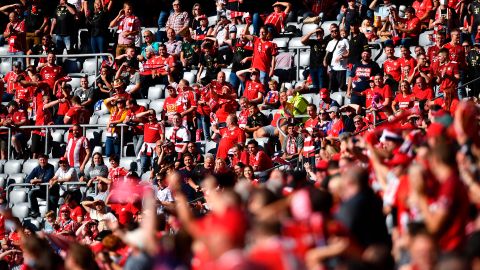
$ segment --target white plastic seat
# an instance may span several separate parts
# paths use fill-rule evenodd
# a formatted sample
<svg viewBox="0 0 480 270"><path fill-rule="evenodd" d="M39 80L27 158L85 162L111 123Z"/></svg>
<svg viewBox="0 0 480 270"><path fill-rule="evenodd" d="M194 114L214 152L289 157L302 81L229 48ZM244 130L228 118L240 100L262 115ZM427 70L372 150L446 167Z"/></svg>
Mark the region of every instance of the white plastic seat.
<svg viewBox="0 0 480 270"><path fill-rule="evenodd" d="M99 110L97 110L93 113L100 116L107 114L109 114L109 111L105 104L102 101L101 105L101 109Z"/></svg>
<svg viewBox="0 0 480 270"><path fill-rule="evenodd" d="M302 34L303 36L311 32L317 28L319 26L316 24L303 24L302 29Z"/></svg>
<svg viewBox="0 0 480 270"><path fill-rule="evenodd" d="M217 16L215 14L214 16L210 16L206 19L208 19L208 25L211 26L216 24L217 20Z"/></svg>
<svg viewBox="0 0 480 270"><path fill-rule="evenodd" d="M15 174L10 174L9 176L9 181L8 179L9 183L12 179L15 183L20 184L24 183L24 181L27 176L26 174L22 173L17 173Z"/></svg>
<svg viewBox="0 0 480 270"><path fill-rule="evenodd" d="M86 59L83 64L83 72L88 74L90 75L95 74L96 68L99 68L96 70L100 70L101 60L102 62L101 58L98 58L98 60L96 64L95 58L88 58L90 59Z"/></svg>
<svg viewBox="0 0 480 270"><path fill-rule="evenodd" d="M27 197L28 193L26 189L14 189L10 191L9 196L9 205L12 206L27 201Z"/></svg>
<svg viewBox="0 0 480 270"><path fill-rule="evenodd" d="M423 46L425 47L433 45L434 43L431 41L429 36L433 34L433 31L425 31L419 35L419 46Z"/></svg>
<svg viewBox="0 0 480 270"><path fill-rule="evenodd" d="M304 67L306 67L310 65L310 52L308 51L303 51L305 52L300 52L300 61L299 66ZM297 57L296 59L298 59Z"/></svg>
<svg viewBox="0 0 480 270"><path fill-rule="evenodd" d="M89 122L89 124L96 124L98 120L99 116L94 114L90 117Z"/></svg>
<svg viewBox="0 0 480 270"><path fill-rule="evenodd" d="M153 100L149 105L150 109L156 110L155 111L156 113L160 113L162 111L164 102L164 99L156 99L158 100Z"/></svg>
<svg viewBox="0 0 480 270"><path fill-rule="evenodd" d="M153 100L160 99L162 95L163 91L161 87L156 85L157 86L153 86L149 87L147 97L149 98L147 99Z"/></svg>
<svg viewBox="0 0 480 270"><path fill-rule="evenodd" d="M272 40L272 42L278 45L276 46L279 48L284 48L288 47L289 38L276 38Z"/></svg>
<svg viewBox="0 0 480 270"><path fill-rule="evenodd" d="M59 158L49 158L48 161L49 164L53 165L54 169L54 172L56 172L59 166L58 164L59 160Z"/></svg>
<svg viewBox="0 0 480 270"><path fill-rule="evenodd" d="M22 172L28 175L32 172L35 167L39 166L38 160L36 159L27 159L23 165L23 167Z"/></svg>
<svg viewBox="0 0 480 270"><path fill-rule="evenodd" d="M341 106L345 105L344 104L344 98L346 94L346 92L340 91L341 92L337 92L331 93L330 98L336 101L337 101L337 103Z"/></svg>
<svg viewBox="0 0 480 270"><path fill-rule="evenodd" d="M110 118L110 115L103 115L99 117L97 121L97 124L106 125Z"/></svg>
<svg viewBox="0 0 480 270"><path fill-rule="evenodd" d="M136 157L122 157L120 160L120 167L124 167L125 169L130 170L134 165L135 167L136 165L137 171L139 167L136 160ZM135 163L133 166L132 163Z"/></svg>
<svg viewBox="0 0 480 270"><path fill-rule="evenodd" d="M138 105L143 106L147 109L149 108L149 106L150 100L148 99L138 99L137 102Z"/></svg>
<svg viewBox="0 0 480 270"><path fill-rule="evenodd" d="M0 64L0 73L5 75L6 74L11 71L12 71L12 66L10 62L11 61L5 61Z"/></svg>
<svg viewBox="0 0 480 270"><path fill-rule="evenodd" d="M18 204L13 206L12 209L12 215L22 220L27 217L28 217L29 211L29 207L28 203L20 203Z"/></svg>
<svg viewBox="0 0 480 270"><path fill-rule="evenodd" d="M64 142L64 138L65 130L57 129L55 131L51 132L52 140L55 142L62 143Z"/></svg>
<svg viewBox="0 0 480 270"><path fill-rule="evenodd" d="M205 153L207 153L216 154L217 152L217 143L213 141L207 141L205 147Z"/></svg>
<svg viewBox="0 0 480 270"><path fill-rule="evenodd" d="M339 25L339 21L324 21L321 25L321 26L324 31L324 36L330 35L330 28L331 24L336 23L338 25Z"/></svg>
<svg viewBox="0 0 480 270"><path fill-rule="evenodd" d="M183 79L187 80L190 84L191 84L195 83L196 77L192 72L184 72L183 77Z"/></svg>
<svg viewBox="0 0 480 270"><path fill-rule="evenodd" d="M289 41L288 46L289 48L306 47L301 41L301 37L295 37L293 38Z"/></svg>
<svg viewBox="0 0 480 270"><path fill-rule="evenodd" d="M80 72L81 68L81 65L79 61L73 58L69 59L70 58L67 58L63 60L63 62L62 66L65 73L75 73Z"/></svg>
<svg viewBox="0 0 480 270"><path fill-rule="evenodd" d="M11 175L9 174L13 174L20 173L22 171L22 167L23 161L21 160L9 160L5 163L4 172L5 173Z"/></svg>

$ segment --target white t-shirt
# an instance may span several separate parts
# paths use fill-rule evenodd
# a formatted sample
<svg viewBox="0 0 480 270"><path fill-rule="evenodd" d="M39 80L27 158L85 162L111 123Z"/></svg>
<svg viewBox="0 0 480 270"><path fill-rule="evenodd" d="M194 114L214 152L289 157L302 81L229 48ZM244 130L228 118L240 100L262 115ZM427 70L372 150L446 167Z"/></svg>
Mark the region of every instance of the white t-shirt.
<svg viewBox="0 0 480 270"><path fill-rule="evenodd" d="M182 126L178 128L171 128L167 130L165 139L169 140L175 144L175 151L180 152L185 144L189 142L190 142L190 132L184 127Z"/></svg>
<svg viewBox="0 0 480 270"><path fill-rule="evenodd" d="M171 190L167 187L168 188L161 189L158 187L156 187L156 196L159 201L164 202L174 202L174 199ZM159 206L157 209L157 214L160 214L164 212L164 208L163 206Z"/></svg>
<svg viewBox="0 0 480 270"><path fill-rule="evenodd" d="M336 39L332 39L327 45L326 50L328 52L333 52L333 55L331 63L328 63L332 70L340 71L341 70L346 70L347 68L347 58L341 59L340 61L336 61L341 55L345 54L345 52L349 50L349 44L347 39L342 39L338 41L338 44ZM337 45L335 48L336 43Z"/></svg>
<svg viewBox="0 0 480 270"><path fill-rule="evenodd" d="M104 214L99 213L98 211L94 209L90 209L89 214L89 215L92 220L96 220L99 221L98 229L101 231L108 228L107 226L107 222L109 221L112 222L116 222L117 220L117 218L110 212L108 212Z"/></svg>

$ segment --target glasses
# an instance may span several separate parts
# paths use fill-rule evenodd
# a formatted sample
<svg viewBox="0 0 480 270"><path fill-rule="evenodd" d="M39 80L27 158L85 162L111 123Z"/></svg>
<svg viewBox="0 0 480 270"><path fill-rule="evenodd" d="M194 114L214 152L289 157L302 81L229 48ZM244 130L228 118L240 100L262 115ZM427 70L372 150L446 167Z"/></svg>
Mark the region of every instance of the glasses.
<svg viewBox="0 0 480 270"><path fill-rule="evenodd" d="M332 30L329 32L338 32L338 30Z"/></svg>
<svg viewBox="0 0 480 270"><path fill-rule="evenodd" d="M147 36L143 36L143 38L152 37L149 35L145 35Z"/></svg>

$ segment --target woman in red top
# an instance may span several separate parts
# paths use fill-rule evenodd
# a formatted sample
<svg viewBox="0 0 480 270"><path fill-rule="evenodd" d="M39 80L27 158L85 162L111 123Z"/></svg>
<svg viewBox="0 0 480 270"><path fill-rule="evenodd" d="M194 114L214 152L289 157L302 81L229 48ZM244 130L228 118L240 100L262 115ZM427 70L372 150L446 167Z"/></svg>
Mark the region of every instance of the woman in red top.
<svg viewBox="0 0 480 270"><path fill-rule="evenodd" d="M415 97L411 92L410 90L410 86L408 82L404 80L400 84L400 88L399 86L400 93L397 94L392 104L392 109L394 113L396 113L400 110L406 110L413 107L414 103ZM397 106L398 104L398 108L397 110Z"/></svg>

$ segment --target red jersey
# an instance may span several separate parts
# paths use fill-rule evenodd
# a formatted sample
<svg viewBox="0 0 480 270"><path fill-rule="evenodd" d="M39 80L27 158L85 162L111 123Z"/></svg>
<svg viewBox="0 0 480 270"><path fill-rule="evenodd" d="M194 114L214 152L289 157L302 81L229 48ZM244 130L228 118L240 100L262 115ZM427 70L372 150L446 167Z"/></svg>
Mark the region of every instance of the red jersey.
<svg viewBox="0 0 480 270"><path fill-rule="evenodd" d="M455 75L459 75L458 66L456 63L452 62L448 62L443 64L438 63L438 68L435 75L439 77L440 79L440 83L439 88L440 92L442 92L446 89L452 88L456 88L457 87L458 81L455 77Z"/></svg>
<svg viewBox="0 0 480 270"><path fill-rule="evenodd" d="M333 137L337 137L343 132L344 128L344 124L342 119L337 119L339 120L333 121L331 122L328 129L327 134L328 136Z"/></svg>
<svg viewBox="0 0 480 270"><path fill-rule="evenodd" d="M274 26L278 34L279 33L280 33L284 27L284 23L287 17L287 14L284 12L273 12L266 18L264 24L266 25L270 25Z"/></svg>
<svg viewBox="0 0 480 270"><path fill-rule="evenodd" d="M138 214L140 210L133 204L131 203L122 204L114 203L116 204L111 204L109 205L112 210L116 215L118 218L118 220L121 225L125 225L133 221L134 221L134 217Z"/></svg>
<svg viewBox="0 0 480 270"><path fill-rule="evenodd" d="M398 58L396 57L391 58L393 59L386 59L383 65L384 72L386 75L390 75L394 80L398 82L400 80L401 74L401 66Z"/></svg>
<svg viewBox="0 0 480 270"><path fill-rule="evenodd" d="M108 177L112 182L113 183L119 181L121 177L127 176L128 172L129 171L122 167L117 167L115 168L110 168L109 170Z"/></svg>
<svg viewBox="0 0 480 270"><path fill-rule="evenodd" d="M264 72L269 72L271 67L273 56L276 56L278 54L277 45L270 41L262 41L259 37L254 37L254 49L253 54L252 67Z"/></svg>
<svg viewBox="0 0 480 270"><path fill-rule="evenodd" d="M72 106L70 101L67 97L65 101L66 102L62 102L58 104L58 108L57 115L60 116L65 116ZM87 116L89 117L85 120L87 121L85 124L89 122L89 119L90 115Z"/></svg>
<svg viewBox="0 0 480 270"><path fill-rule="evenodd" d="M448 179L441 183L439 189L436 199L432 204L432 209L441 209L447 213L447 217L445 218L443 226L440 227L440 231L437 233L439 245L442 251L452 251L461 247L465 238L465 228L469 219L469 203L468 196L464 195L469 193L464 185L453 172Z"/></svg>
<svg viewBox="0 0 480 270"><path fill-rule="evenodd" d="M7 40L9 47L8 52L11 53L22 52L26 52L25 47L26 49L26 37L25 33L26 29L24 20L15 23L9 22L6 27L5 32L10 34L11 33L10 29L12 29L16 32L18 33L15 34L11 34Z"/></svg>
<svg viewBox="0 0 480 270"><path fill-rule="evenodd" d="M435 45L434 45L430 47L429 47L427 51L427 55L430 61L432 67L434 64L434 63L438 62L437 58L439 50L442 48Z"/></svg>
<svg viewBox="0 0 480 270"><path fill-rule="evenodd" d="M180 111L178 112L184 112L187 110L192 107L197 106L197 101L195 93L191 90L182 91L182 89L178 87L178 95L182 105L179 109ZM185 115L184 119L188 121L189 122L193 121L193 119L195 111L192 111L192 112L186 115Z"/></svg>
<svg viewBox="0 0 480 270"><path fill-rule="evenodd" d="M52 115L50 110L48 109L44 109L43 103L41 106L39 106L36 112L35 123L36 126L48 125L53 124ZM34 132L33 133L41 136L45 136L45 130L43 129L36 129L32 131Z"/></svg>
<svg viewBox="0 0 480 270"><path fill-rule="evenodd" d="M160 123L156 122L157 123L153 123L147 122L149 123L145 123L143 127L144 131L144 142L147 143L156 143L159 139L160 141L161 136L163 133L163 127Z"/></svg>
<svg viewBox="0 0 480 270"><path fill-rule="evenodd" d="M80 167L87 154L87 149L89 149L89 143L87 138L82 136L83 137L77 138L73 137L69 139L66 149L67 157L70 166L73 167Z"/></svg>
<svg viewBox="0 0 480 270"><path fill-rule="evenodd" d="M396 96L394 101L398 104L399 109L405 110L413 107L415 98L414 94L409 94L405 96L401 93L398 93Z"/></svg>
<svg viewBox="0 0 480 270"><path fill-rule="evenodd" d="M405 58L400 58L398 59L401 69L401 73L404 74L408 74L409 77L412 73L413 73L414 69L417 64L417 62L413 57L409 56Z"/></svg>
<svg viewBox="0 0 480 270"><path fill-rule="evenodd" d="M220 133L222 137L218 145L217 156L218 157L222 157L220 158L226 159L228 155L227 155L229 150L238 143L245 143L246 137L245 132L241 129L238 127L234 127L233 129L227 128L222 129Z"/></svg>
<svg viewBox="0 0 480 270"><path fill-rule="evenodd" d="M420 101L430 100L433 99L433 91L431 88L427 87L423 89L421 89L416 85L415 85L412 90L413 93L416 99Z"/></svg>
<svg viewBox="0 0 480 270"><path fill-rule="evenodd" d="M312 119L312 118L307 119L304 125L305 129L306 129L310 132L314 129L318 127L318 117L316 117Z"/></svg>
<svg viewBox="0 0 480 270"><path fill-rule="evenodd" d="M419 34L420 34L421 28L421 23L417 16L405 22L405 28L410 30L413 29L414 31L410 33L403 33L403 38L408 38L417 39Z"/></svg>
<svg viewBox="0 0 480 270"><path fill-rule="evenodd" d="M263 84L259 82L250 80L247 80L245 87L245 92L244 90L243 96L250 100L252 100L258 98L258 93L260 93L264 94L265 91L264 88Z"/></svg>
<svg viewBox="0 0 480 270"><path fill-rule="evenodd" d="M197 96L199 101L202 101L206 103L202 105L201 105L197 103L197 113L201 115L206 116L210 115L211 111L211 107L209 106L211 99L211 93L208 86L203 88L199 89L196 93Z"/></svg>
<svg viewBox="0 0 480 270"><path fill-rule="evenodd" d="M449 58L451 62L456 62L459 66L459 68L463 69L466 64L466 60L465 51L462 45L458 44L452 45L452 43L448 43L443 46L443 48L449 49Z"/></svg>
<svg viewBox="0 0 480 270"><path fill-rule="evenodd" d="M264 171L273 167L273 164L271 159L263 150L259 150L255 155L250 155L249 158L249 165L253 167L257 166L256 171Z"/></svg>
<svg viewBox="0 0 480 270"><path fill-rule="evenodd" d="M130 108L127 112L127 115L131 120L136 118L135 115L139 113L147 111L145 110L147 109L143 106L135 106L134 108ZM142 134L143 132L143 127L140 125L136 125L132 127L134 134ZM147 121L148 120L144 117L143 116L140 122L141 123L146 123Z"/></svg>
<svg viewBox="0 0 480 270"><path fill-rule="evenodd" d="M66 116L70 117L70 121L69 123L73 125L78 124L87 124L89 123L90 115L91 117L90 112L83 107L81 106L75 106L71 108L66 112L65 116Z"/></svg>
<svg viewBox="0 0 480 270"><path fill-rule="evenodd" d="M46 65L41 69L40 74L43 80L47 82L51 90L52 89L54 88L55 81L62 77L63 77L63 70L61 66L54 65L52 66Z"/></svg>
<svg viewBox="0 0 480 270"><path fill-rule="evenodd" d="M11 71L7 73L3 79L3 80L7 85L7 87L6 92L10 94L14 94L15 91L13 90L24 88L19 84L21 83L17 82L16 81L19 76L21 76L27 80L29 80L29 77L25 74L27 73L22 72L18 74L12 71Z"/></svg>
<svg viewBox="0 0 480 270"><path fill-rule="evenodd" d="M172 97L170 96L165 99L163 106L163 110L168 119L171 119L175 113L178 113L182 111L182 105L181 98L177 95L176 97Z"/></svg>
<svg viewBox="0 0 480 270"><path fill-rule="evenodd" d="M416 12L415 14L419 19L432 10L433 6L433 1L431 0L416 0L412 5ZM428 22L429 18L429 16L422 21L420 22Z"/></svg>

